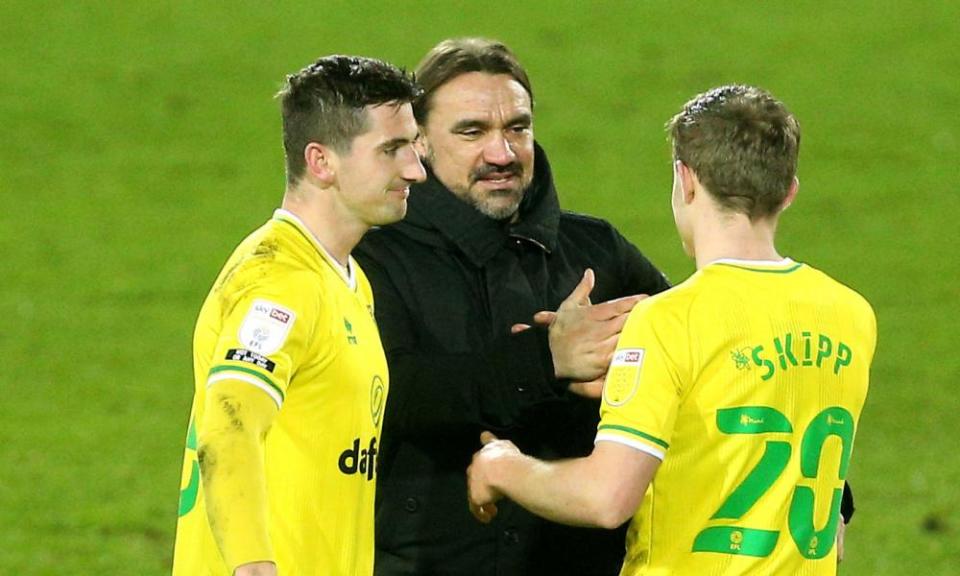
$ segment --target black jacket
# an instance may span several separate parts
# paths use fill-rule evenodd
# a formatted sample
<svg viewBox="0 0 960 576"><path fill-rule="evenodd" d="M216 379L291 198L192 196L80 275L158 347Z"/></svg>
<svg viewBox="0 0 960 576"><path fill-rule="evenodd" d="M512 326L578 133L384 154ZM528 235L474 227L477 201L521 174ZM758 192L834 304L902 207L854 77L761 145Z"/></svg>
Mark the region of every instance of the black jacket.
<svg viewBox="0 0 960 576"><path fill-rule="evenodd" d="M641 253L604 220L561 211L546 156L537 147L534 179L521 204L519 222L511 225L488 218L453 195L431 175L426 183L412 187L406 220L368 233L354 253L373 285L376 316L390 369L390 387L379 459L376 523L376 574L458 574L480 576L535 574L617 574L624 554L624 532L564 527L541 519L506 501L500 502L498 517L489 525L480 524L468 512L464 471L479 446L479 433L486 428L514 441L523 452L547 459L587 455L592 450L600 404L567 393L566 382L555 379L545 330L539 328L511 336L511 324L530 321L535 311L556 309L590 266L597 278L591 298L594 303L632 294L660 292L669 286L664 277Z"/></svg>

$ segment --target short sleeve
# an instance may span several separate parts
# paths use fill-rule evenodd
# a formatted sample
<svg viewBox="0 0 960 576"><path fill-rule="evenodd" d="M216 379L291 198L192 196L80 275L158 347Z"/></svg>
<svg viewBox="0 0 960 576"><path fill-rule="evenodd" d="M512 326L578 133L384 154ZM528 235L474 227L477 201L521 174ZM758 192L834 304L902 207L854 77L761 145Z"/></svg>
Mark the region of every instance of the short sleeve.
<svg viewBox="0 0 960 576"><path fill-rule="evenodd" d="M318 280L306 274L275 274L245 288L223 310L222 327L215 347L207 382L208 387L227 379L243 381L260 389L271 397L278 407L282 407L291 378L308 356L307 352L318 320L319 308Z"/></svg>
<svg viewBox="0 0 960 576"><path fill-rule="evenodd" d="M658 312L651 299L640 303L632 312L623 330L604 384L600 420L596 441L611 441L627 445L652 455L662 460L669 447L681 395L680 380L675 362L669 353L671 342L669 322Z"/></svg>

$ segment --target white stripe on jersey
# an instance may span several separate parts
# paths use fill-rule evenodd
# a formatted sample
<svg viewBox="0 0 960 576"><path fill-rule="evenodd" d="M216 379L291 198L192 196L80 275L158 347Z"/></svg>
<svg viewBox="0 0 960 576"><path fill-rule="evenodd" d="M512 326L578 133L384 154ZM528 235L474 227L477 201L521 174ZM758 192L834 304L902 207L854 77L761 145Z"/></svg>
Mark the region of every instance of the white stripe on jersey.
<svg viewBox="0 0 960 576"><path fill-rule="evenodd" d="M595 437L595 442L608 441L619 443L633 448L651 455L663 461L665 456L664 452L654 448L645 443L619 435L601 432Z"/></svg>
<svg viewBox="0 0 960 576"><path fill-rule="evenodd" d="M225 380L238 380L253 385L267 393L274 401L280 410L283 400L276 390L263 382L249 375L239 372L223 371L209 377L207 381L207 388L217 382Z"/></svg>

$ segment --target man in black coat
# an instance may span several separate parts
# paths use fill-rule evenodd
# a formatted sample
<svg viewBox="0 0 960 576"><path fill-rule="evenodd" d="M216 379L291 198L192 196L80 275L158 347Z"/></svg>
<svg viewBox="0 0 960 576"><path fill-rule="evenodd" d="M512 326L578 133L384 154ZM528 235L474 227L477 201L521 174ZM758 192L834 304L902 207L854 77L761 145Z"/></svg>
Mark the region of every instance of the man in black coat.
<svg viewBox="0 0 960 576"><path fill-rule="evenodd" d="M475 521L467 508L465 470L485 428L511 440L525 452L547 460L590 454L598 420L598 391L623 321L640 296L669 288L664 276L605 220L561 211L546 154L534 141L532 88L525 72L505 45L477 38L440 42L424 59L415 74L426 92L414 105L429 171L427 183L412 187L405 221L369 232L355 252L374 289L377 319L389 365L391 382L379 459L376 529L376 575L457 574L476 576L617 574L624 551L624 532L567 527L547 522L507 502L501 502L498 517L488 526Z"/></svg>

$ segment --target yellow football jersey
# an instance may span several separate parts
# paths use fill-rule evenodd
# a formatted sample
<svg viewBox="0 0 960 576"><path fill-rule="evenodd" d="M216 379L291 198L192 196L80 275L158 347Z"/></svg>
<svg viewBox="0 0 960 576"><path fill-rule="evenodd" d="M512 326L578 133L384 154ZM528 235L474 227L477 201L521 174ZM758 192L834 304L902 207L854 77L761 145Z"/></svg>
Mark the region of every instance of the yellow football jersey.
<svg viewBox="0 0 960 576"><path fill-rule="evenodd" d="M874 311L860 295L809 266L786 259L780 262L722 260L709 264L679 286L637 304L624 327L605 384L597 441L617 441L656 456L663 461L630 527L622 575L831 575L836 573L835 540L843 485L849 465L857 423L867 394L869 370L877 338Z"/></svg>
<svg viewBox="0 0 960 576"><path fill-rule="evenodd" d="M194 338L195 394L183 468L173 574L182 576L229 575L210 530L204 503L204 490L198 467L196 431L203 418L206 389L225 379L240 380L260 389L275 401L279 409L264 445L270 535L280 575L372 575L374 540L375 463L383 412L388 390L387 367L373 315L372 294L368 281L352 258L348 271L336 262L293 214L279 209L273 219L245 239L230 257L200 311Z"/></svg>

